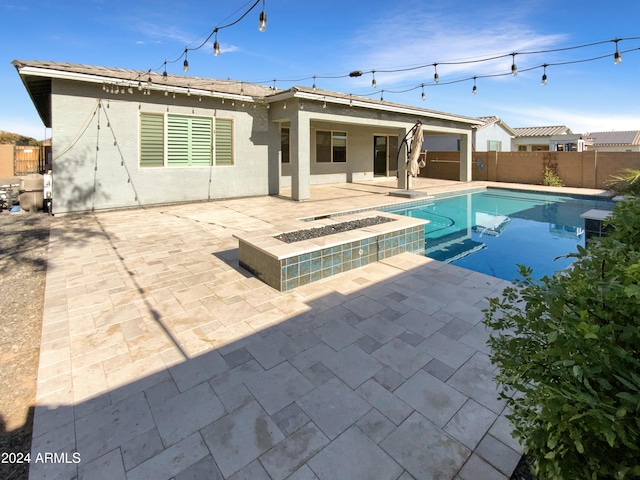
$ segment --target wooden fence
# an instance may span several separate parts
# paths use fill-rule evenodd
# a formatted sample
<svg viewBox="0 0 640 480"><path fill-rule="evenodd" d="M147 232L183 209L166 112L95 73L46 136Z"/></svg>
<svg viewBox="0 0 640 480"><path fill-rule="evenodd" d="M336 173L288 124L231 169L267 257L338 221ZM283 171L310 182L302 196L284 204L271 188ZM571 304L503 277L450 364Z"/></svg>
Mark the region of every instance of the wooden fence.
<svg viewBox="0 0 640 480"><path fill-rule="evenodd" d="M45 160L50 153L50 147L46 146L28 146L0 145L0 177L16 177L30 174L31 173L41 173L45 171L47 161Z"/></svg>

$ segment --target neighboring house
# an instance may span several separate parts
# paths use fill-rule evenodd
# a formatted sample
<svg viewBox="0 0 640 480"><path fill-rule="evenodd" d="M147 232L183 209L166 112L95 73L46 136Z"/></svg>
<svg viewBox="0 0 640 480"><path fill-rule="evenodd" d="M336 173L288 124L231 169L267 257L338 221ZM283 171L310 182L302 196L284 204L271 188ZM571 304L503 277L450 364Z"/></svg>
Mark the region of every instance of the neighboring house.
<svg viewBox="0 0 640 480"><path fill-rule="evenodd" d="M293 200L310 199L310 186L314 184L373 180L375 176L398 178L398 188L404 188L407 183L404 164L405 136L420 119L425 134L447 134L461 139L459 180L471 181L471 136L478 119L328 91L299 87L282 90L236 81L201 78L63 63L17 60L13 62L43 122L52 132L53 205L56 213L238 197L279 194L282 187L290 186Z"/></svg>
<svg viewBox="0 0 640 480"><path fill-rule="evenodd" d="M562 143L563 136L568 135L573 135L573 132L566 126L544 126L542 127L535 127L513 128L516 135L511 144L511 150L524 152L539 151L549 151L551 148L551 142ZM570 143L575 139L572 139Z"/></svg>
<svg viewBox="0 0 640 480"><path fill-rule="evenodd" d="M591 144L588 150L595 150L605 152L640 152L640 131L612 131L610 132L595 132L585 133L583 137L589 140Z"/></svg>
<svg viewBox="0 0 640 480"><path fill-rule="evenodd" d="M472 145L473 151L510 151L512 138L516 136L515 131L497 116L492 116L488 117L477 117L478 124L474 127L472 135ZM460 151L460 141L459 137L450 135L430 135L425 134L423 149L431 151Z"/></svg>

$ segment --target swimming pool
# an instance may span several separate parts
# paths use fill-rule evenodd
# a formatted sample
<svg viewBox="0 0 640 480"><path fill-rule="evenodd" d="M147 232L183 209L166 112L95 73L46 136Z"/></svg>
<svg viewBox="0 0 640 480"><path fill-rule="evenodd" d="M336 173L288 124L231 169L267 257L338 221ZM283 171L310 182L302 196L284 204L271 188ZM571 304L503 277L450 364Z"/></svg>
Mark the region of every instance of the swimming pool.
<svg viewBox="0 0 640 480"><path fill-rule="evenodd" d="M584 222L579 216L590 209L613 210L614 202L595 198L557 195L501 189L490 189L479 193L471 193L445 198L432 200L408 207L390 207L385 210L393 213L430 220L425 227L425 255L429 257L510 281L518 277L518 264L530 266L533 270L533 277L538 278L566 268L572 263L573 259L559 257L577 251L577 245L585 245Z"/></svg>

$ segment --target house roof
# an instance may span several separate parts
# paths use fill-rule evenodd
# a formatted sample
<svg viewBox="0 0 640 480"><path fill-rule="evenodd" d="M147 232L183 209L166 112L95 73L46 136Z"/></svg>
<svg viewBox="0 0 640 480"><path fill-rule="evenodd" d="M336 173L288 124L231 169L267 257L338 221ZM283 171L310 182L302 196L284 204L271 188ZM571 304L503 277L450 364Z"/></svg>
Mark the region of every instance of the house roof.
<svg viewBox="0 0 640 480"><path fill-rule="evenodd" d="M481 117L477 117L481 124L476 128L479 130L487 127L494 124L498 124L512 136L516 136L517 134L515 130L513 129L497 116L485 116Z"/></svg>
<svg viewBox="0 0 640 480"><path fill-rule="evenodd" d="M529 137L550 136L564 134L572 134L572 131L566 126L544 126L540 127L521 127L513 129L518 137Z"/></svg>
<svg viewBox="0 0 640 480"><path fill-rule="evenodd" d="M299 87L282 90L257 84L228 79L227 80L168 74L166 77L156 72L66 63L31 60L14 60L12 63L18 71L45 126L51 127L51 80L57 78L101 84L107 89L120 88L122 92L144 89L159 91L236 99L249 102L264 103L294 97L317 101L344 104L459 122L469 125L477 124L477 119L469 117L430 110L379 100L336 92Z"/></svg>
<svg viewBox="0 0 640 480"><path fill-rule="evenodd" d="M640 145L640 131L611 131L609 132L593 132L585 133L584 137L592 140L594 146L614 146L631 145L636 146Z"/></svg>

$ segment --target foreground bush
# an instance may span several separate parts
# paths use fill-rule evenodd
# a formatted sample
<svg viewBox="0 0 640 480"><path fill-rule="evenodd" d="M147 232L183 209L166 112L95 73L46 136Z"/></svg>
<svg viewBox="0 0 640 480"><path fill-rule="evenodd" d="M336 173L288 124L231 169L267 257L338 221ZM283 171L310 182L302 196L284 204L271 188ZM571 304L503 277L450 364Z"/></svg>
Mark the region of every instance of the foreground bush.
<svg viewBox="0 0 640 480"><path fill-rule="evenodd" d="M590 243L586 250L580 247L572 268L551 278L532 280L530 268L521 267L522 279L516 287L506 289L501 299L491 298L485 321L488 326L502 332L491 337L492 361L501 368L497 380L504 390L503 395L512 411L509 417L521 442L534 461L534 469L541 479L640 479L640 199L632 198L617 205L611 220L609 236Z"/></svg>

